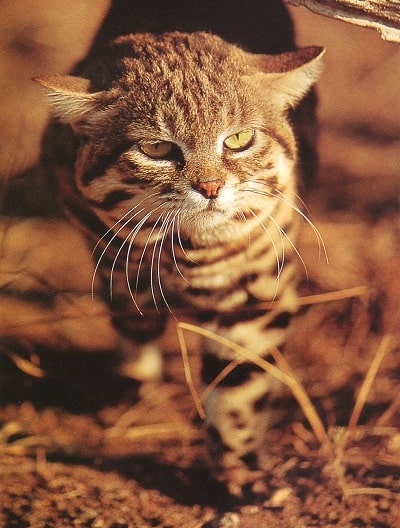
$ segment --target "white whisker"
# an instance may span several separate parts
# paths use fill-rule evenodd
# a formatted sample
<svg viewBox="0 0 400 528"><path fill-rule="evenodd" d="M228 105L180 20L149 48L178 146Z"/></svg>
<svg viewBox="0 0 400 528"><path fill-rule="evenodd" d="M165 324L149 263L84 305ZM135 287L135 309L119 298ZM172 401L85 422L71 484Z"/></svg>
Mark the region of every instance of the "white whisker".
<svg viewBox="0 0 400 528"><path fill-rule="evenodd" d="M241 209L240 209L237 211L237 215L239 219L243 221L243 223L247 223L247 219L245 214L243 210ZM251 230L249 230L248 233L248 245L250 248L251 242ZM252 213L253 215L253 210Z"/></svg>
<svg viewBox="0 0 400 528"><path fill-rule="evenodd" d="M139 282L140 272L143 262L145 253L149 244L152 235L159 221L162 217L162 215L160 215L154 223L148 235L145 243L142 249L142 253L137 268L136 278L135 295L137 295ZM153 210L150 214L153 214L163 206L161 203L158 207Z"/></svg>
<svg viewBox="0 0 400 528"><path fill-rule="evenodd" d="M329 262L329 260L326 247L322 236L319 230L307 215L291 200L285 194L278 190L277 191L278 195L277 197L281 199L284 203L288 204L292 209L294 211L310 226L318 242L319 254L319 258L321 258L321 252L323 252L327 265Z"/></svg>
<svg viewBox="0 0 400 528"><path fill-rule="evenodd" d="M197 264L197 262L192 258L188 255L184 248L180 233L181 229L180 218L178 215L177 235L179 245L184 255L187 259L188 260L195 264Z"/></svg>
<svg viewBox="0 0 400 528"><path fill-rule="evenodd" d="M282 251L281 262L279 259L279 255L276 247L275 242L271 234L268 229L263 222L258 219L258 223L264 230L268 236L273 246L277 262L277 267L276 286L274 294L271 300L274 301L278 293L280 281L280 277L282 272L285 260L285 252L283 236L281 231L278 227L278 231L281 242L281 247ZM268 219L272 221L277 228L276 224L273 220L269 214ZM251 213L257 218L258 218L254 211L250 210Z"/></svg>
<svg viewBox="0 0 400 528"><path fill-rule="evenodd" d="M160 294L168 310L175 319L175 317L166 298L162 284L161 275L161 256L163 247L169 230L173 224L175 217L177 213L176 213L171 222L170 218L175 214L171 211L167 213L167 214L160 229L160 234L162 234L159 247L157 263L157 275ZM155 252L155 246L154 249Z"/></svg>
<svg viewBox="0 0 400 528"><path fill-rule="evenodd" d="M259 218L256 212L249 208L249 212L257 219L258 223L267 234L273 247L276 259L277 267L277 279L279 283L279 278L283 268L285 257L285 253L282 233L278 228L278 232L281 240L282 254L281 259L275 242L275 241L268 229L265 225Z"/></svg>
<svg viewBox="0 0 400 528"><path fill-rule="evenodd" d="M180 269L176 258L175 249L174 230L175 232L175 223L180 212L176 212L172 221L171 234L171 252L175 267L178 273L182 278L185 281L189 284L190 283L188 279L184 276ZM179 237L179 232L177 229L178 239ZM179 229L179 218L178 221L178 226L177 226Z"/></svg>
<svg viewBox="0 0 400 528"><path fill-rule="evenodd" d="M256 194L265 195L263 196L274 198L283 203L287 205L305 221L310 227L313 231L315 235L318 242L319 252L319 258L321 258L321 254L323 251L326 262L329 263L327 251L323 238L319 230L308 216L287 196L283 192L278 189L273 189L273 191L264 190L249 189L245 189ZM265 187L268 183L261 180L254 180L253 182L257 184L263 185ZM308 209L301 198L297 195L295 196L299 199L306 209Z"/></svg>
<svg viewBox="0 0 400 528"><path fill-rule="evenodd" d="M130 240L127 252L125 264L125 272L126 282L130 296L137 309L142 316L143 314L139 307L137 303L136 298L132 290L130 282L129 273L130 256L132 247L136 236L142 227L150 217L153 213L153 211L148 212L140 222L135 227L130 234ZM137 272L137 279L138 277L138 270Z"/></svg>
<svg viewBox="0 0 400 528"><path fill-rule="evenodd" d="M304 268L307 280L309 279L307 267L304 260L296 246L290 238L289 236L286 232L273 217L272 215L267 215L268 217L273 223L279 231L288 242L292 248L302 264L303 268ZM284 249L284 245L283 244L282 249Z"/></svg>
<svg viewBox="0 0 400 528"><path fill-rule="evenodd" d="M116 264L119 256L123 248L127 242L127 241L131 235L135 230L134 228L129 234L122 242L113 260L113 262L110 269L109 290L109 295L111 302L113 298L113 276Z"/></svg>
<svg viewBox="0 0 400 528"><path fill-rule="evenodd" d="M159 193L154 193L139 201L135 206L130 209L118 220L112 225L98 241L94 247L91 255L92 257L102 240L115 229L116 226L121 222L129 215L135 211L141 204L150 198L154 197L159 195ZM140 211L136 212L134 216L130 217L130 218L117 232L118 235L119 231L129 223L130 219L133 218L142 212L146 208L142 208ZM114 237L110 240L112 241Z"/></svg>
<svg viewBox="0 0 400 528"><path fill-rule="evenodd" d="M148 235L145 243L142 249L142 252L137 269L136 284L136 294L137 296L139 282L140 272L143 262L146 251L151 241L152 236L162 218L162 212L155 221ZM156 300L154 291L153 272L153 255L151 260L150 277L150 286L153 299L157 311L159 311ZM156 246L158 239L158 234L154 243L153 253L154 255L154 247ZM153 211L154 212L162 206L160 206Z"/></svg>
<svg viewBox="0 0 400 528"><path fill-rule="evenodd" d="M282 264L280 268L278 266L278 270L282 271L284 260L284 244L282 236L286 239L298 257L305 271L306 276L308 281L308 272L307 267L304 260L296 246L285 231L271 214L266 215L270 221L274 224L280 234L282 243ZM245 190L257 194L258 194L273 198L289 206L295 212L301 215L302 218L305 219L313 226L312 222L301 211L297 208L295 204L288 199L284 201L285 195L279 191L279 196L269 191L250 189ZM264 183L258 181L255 183ZM320 232L315 228L318 234Z"/></svg>
<svg viewBox="0 0 400 528"><path fill-rule="evenodd" d="M155 193L140 201L140 202L133 207L126 213L116 222L113 225L98 241L93 249L92 253L92 257L102 240L115 229L116 226L121 222L129 215L131 215L113 235L106 245L102 252L97 260L95 268L92 277L91 290L92 300L94 297L94 290L96 275L98 271L101 261L109 248L113 242L118 236L121 231L135 218L145 210L145 208L142 208L134 213L132 216L132 214L143 202L152 197L157 196L157 193Z"/></svg>
<svg viewBox="0 0 400 528"><path fill-rule="evenodd" d="M105 247L102 251L97 261L92 277L92 282L91 286L92 298L94 297L94 288L95 280L98 269L105 254L113 242L118 236L121 231L138 215L144 210L142 208L132 216L128 218L118 230L116 231L112 237L107 243ZM92 256L98 246L100 241L104 239L106 235L104 235L98 242L95 247L92 253ZM113 226L114 227L118 225L119 221ZM111 232L111 229L107 231L107 234Z"/></svg>
<svg viewBox="0 0 400 528"><path fill-rule="evenodd" d="M306 203L305 202L298 193L294 193L295 198L296 198L304 209L308 212L309 212L309 209ZM278 192L280 192L279 190Z"/></svg>

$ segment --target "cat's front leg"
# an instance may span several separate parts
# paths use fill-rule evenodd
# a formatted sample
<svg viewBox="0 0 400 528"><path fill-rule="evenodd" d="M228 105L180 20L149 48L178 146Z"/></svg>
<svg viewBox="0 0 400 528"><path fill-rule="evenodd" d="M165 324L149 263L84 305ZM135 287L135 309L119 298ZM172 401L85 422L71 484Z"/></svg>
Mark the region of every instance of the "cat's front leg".
<svg viewBox="0 0 400 528"><path fill-rule="evenodd" d="M265 493L264 476L262 470L263 464L268 453L268 430L283 416L279 406L280 400L288 393L281 382L256 365L247 358L240 357L231 350L222 347L216 342L207 340L204 346L202 373L203 382L207 387L234 359L242 361L210 391L205 403L207 432L213 473L219 481L225 482L230 493L237 496L242 495L244 488L256 493ZM264 328L264 320L243 323L230 330L220 329L219 333L260 356L268 356L268 334Z"/></svg>
<svg viewBox="0 0 400 528"><path fill-rule="evenodd" d="M120 336L118 347L120 361L118 371L119 375L128 378L134 379L141 382L149 382L158 381L162 378L163 372L163 364L161 348L157 340L148 343L140 344L135 343L131 340Z"/></svg>
<svg viewBox="0 0 400 528"><path fill-rule="evenodd" d="M165 317L158 317L134 315L124 315L130 313L126 309L122 318L119 312L113 314L113 324L119 334L118 349L119 354L118 373L124 377L130 378L142 382L147 382L160 381L163 374L163 368L162 349L160 341L164 332L166 321Z"/></svg>

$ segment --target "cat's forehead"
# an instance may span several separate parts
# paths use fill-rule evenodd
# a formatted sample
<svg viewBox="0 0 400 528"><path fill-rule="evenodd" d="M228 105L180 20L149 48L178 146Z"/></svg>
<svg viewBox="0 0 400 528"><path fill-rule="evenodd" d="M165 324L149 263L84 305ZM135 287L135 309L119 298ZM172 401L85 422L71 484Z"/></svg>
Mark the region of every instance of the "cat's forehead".
<svg viewBox="0 0 400 528"><path fill-rule="evenodd" d="M211 135L220 134L222 129L232 127L236 122L240 123L242 116L248 112L247 103L251 99L241 85L242 70L239 50L239 58L235 57L235 48L216 37L204 33L186 34L173 33L158 37L149 34L130 36L117 39L115 44L120 54L121 71L115 85L119 87L124 95L128 117L133 118L127 125L128 129L135 131L135 122L139 121L155 131L168 131L172 134L187 140L202 128Z"/></svg>
<svg viewBox="0 0 400 528"><path fill-rule="evenodd" d="M175 32L158 35L149 33L129 35L119 37L111 43L111 48L113 53L117 53L122 57L138 59L142 62L156 63L163 61L174 63L174 61L179 60L191 62L196 61L199 67L204 66L204 60L215 58L216 60L225 59L236 53L240 55L241 51L235 46L224 41L218 36L202 32L188 33L183 33Z"/></svg>
<svg viewBox="0 0 400 528"><path fill-rule="evenodd" d="M203 33L184 34L180 33L170 33L159 36L148 34L132 35L121 37L114 42L114 51L118 50L120 57L121 72L120 83L129 82L134 82L138 85L152 84L153 91L160 87L161 83L186 90L194 89L196 85L217 84L228 77L234 79L242 74L242 52L236 47L225 42L217 36Z"/></svg>

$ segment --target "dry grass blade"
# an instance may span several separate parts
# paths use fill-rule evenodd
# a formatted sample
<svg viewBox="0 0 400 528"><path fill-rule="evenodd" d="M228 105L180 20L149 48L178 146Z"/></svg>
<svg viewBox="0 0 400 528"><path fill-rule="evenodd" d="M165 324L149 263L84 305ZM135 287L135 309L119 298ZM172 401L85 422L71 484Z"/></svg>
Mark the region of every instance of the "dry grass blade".
<svg viewBox="0 0 400 528"><path fill-rule="evenodd" d="M355 297L363 297L367 296L371 293L371 289L365 286L360 286L351 288L313 295L299 297L298 302L299 306L305 306L347 299Z"/></svg>
<svg viewBox="0 0 400 528"><path fill-rule="evenodd" d="M389 406L377 420L375 425L376 427L380 427L390 423L393 417L398 411L400 407L400 392L392 401Z"/></svg>
<svg viewBox="0 0 400 528"><path fill-rule="evenodd" d="M365 495L371 495L384 497L389 498L393 498L396 494L388 489L382 488L370 487L372 488L366 487L361 487L359 488L348 488L344 491L346 496Z"/></svg>
<svg viewBox="0 0 400 528"><path fill-rule="evenodd" d="M120 429L112 427L105 432L105 436L108 438L124 437L130 440L138 441L149 437L152 438L156 436L162 437L163 439L181 437L182 433L186 433L184 425L175 423L159 423L161 424L136 425L122 431Z"/></svg>
<svg viewBox="0 0 400 528"><path fill-rule="evenodd" d="M208 524L212 519L213 521L214 516L206 515L204 519L199 521L196 521L195 524L192 524L192 521L190 521L182 526L182 528L200 528L204 527L206 523Z"/></svg>
<svg viewBox="0 0 400 528"><path fill-rule="evenodd" d="M205 401L209 395L222 381L225 378L239 365L242 361L236 359L233 360L221 371L218 374L213 380L205 389L202 394L202 401Z"/></svg>
<svg viewBox="0 0 400 528"><path fill-rule="evenodd" d="M23 358L14 352L6 350L2 350L0 353L2 353L10 359L19 370L30 376L37 378L45 378L45 371L28 360Z"/></svg>
<svg viewBox="0 0 400 528"><path fill-rule="evenodd" d="M289 380L292 380L291 385L287 384L301 407L303 413L307 418L314 432L320 443L326 446L330 443L327 433L319 416L307 393L298 380L296 380L295 375L281 352L277 349L273 349L271 353L280 369L290 376Z"/></svg>
<svg viewBox="0 0 400 528"><path fill-rule="evenodd" d="M185 378L199 416L203 421L206 417L206 414L199 393L196 388L193 380L190 366L189 357L187 346L184 336L183 330L185 326L185 323L180 323L178 322L176 327L183 363Z"/></svg>
<svg viewBox="0 0 400 528"><path fill-rule="evenodd" d="M355 427L356 427L363 409L368 395L384 358L389 350L392 338L391 335L385 335L382 339L362 385L358 395L350 418L348 427L350 431L354 431Z"/></svg>
<svg viewBox="0 0 400 528"><path fill-rule="evenodd" d="M187 349L183 333L186 330L198 334L215 341L231 350L237 354L236 361L241 362L245 360L253 363L288 386L294 396L298 402L304 414L308 420L318 440L323 444L329 444L330 442L321 420L304 388L295 378L261 358L245 348L213 332L189 323L177 322L177 329L179 342L184 344L184 353L187 359ZM199 398L198 392L195 389L196 397ZM194 387L190 387L191 393Z"/></svg>

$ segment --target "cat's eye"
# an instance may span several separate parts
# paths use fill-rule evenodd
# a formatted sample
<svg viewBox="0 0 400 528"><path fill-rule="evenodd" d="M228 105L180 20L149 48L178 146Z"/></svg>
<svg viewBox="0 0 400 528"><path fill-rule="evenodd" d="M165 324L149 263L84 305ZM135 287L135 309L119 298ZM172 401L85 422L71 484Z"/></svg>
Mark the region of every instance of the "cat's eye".
<svg viewBox="0 0 400 528"><path fill-rule="evenodd" d="M253 141L254 135L254 130L250 128L249 129L245 129L237 133L231 135L224 139L224 146L230 150L238 152L242 151L250 147Z"/></svg>
<svg viewBox="0 0 400 528"><path fill-rule="evenodd" d="M166 141L142 141L139 145L140 150L145 154L150 157L156 159L161 159L167 157L172 152L174 145L172 142Z"/></svg>

